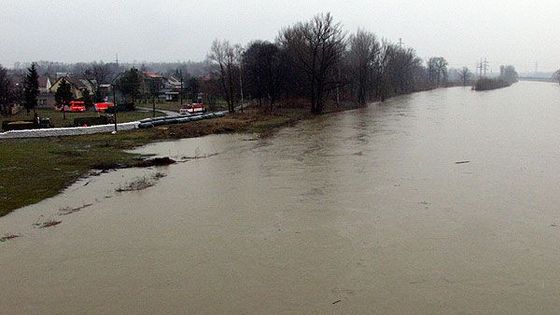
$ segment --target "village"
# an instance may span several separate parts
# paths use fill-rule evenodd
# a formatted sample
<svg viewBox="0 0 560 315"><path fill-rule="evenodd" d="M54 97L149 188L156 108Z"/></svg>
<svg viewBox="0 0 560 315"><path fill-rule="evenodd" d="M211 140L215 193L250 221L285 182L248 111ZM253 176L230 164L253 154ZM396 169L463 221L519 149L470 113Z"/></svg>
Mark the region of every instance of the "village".
<svg viewBox="0 0 560 315"><path fill-rule="evenodd" d="M208 86L209 76L190 77L187 83L179 70L174 74L164 74L155 71L139 70L132 66L127 71L115 64L103 64L95 65L81 73L65 72L46 73L39 70L35 63L23 71L11 71L7 73L8 81L12 83L12 100L2 102L0 121L2 125L2 131L19 130L59 127L83 127L106 124L123 123L161 116L190 115L205 112L207 108L204 102L205 95L199 89L199 81ZM25 87L36 83L36 89ZM35 91L35 95L29 95L30 90ZM219 109L214 102L213 108ZM120 69L119 73L113 69Z"/></svg>

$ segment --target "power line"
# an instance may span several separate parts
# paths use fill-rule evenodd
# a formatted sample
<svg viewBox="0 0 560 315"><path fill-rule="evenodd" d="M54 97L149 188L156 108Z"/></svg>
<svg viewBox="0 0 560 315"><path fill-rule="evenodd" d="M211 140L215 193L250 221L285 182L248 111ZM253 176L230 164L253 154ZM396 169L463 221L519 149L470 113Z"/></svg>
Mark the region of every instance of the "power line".
<svg viewBox="0 0 560 315"><path fill-rule="evenodd" d="M479 73L479 77L483 77L486 76L489 68L489 63L487 59L485 58L483 61L482 58L479 64L478 62L477 69Z"/></svg>

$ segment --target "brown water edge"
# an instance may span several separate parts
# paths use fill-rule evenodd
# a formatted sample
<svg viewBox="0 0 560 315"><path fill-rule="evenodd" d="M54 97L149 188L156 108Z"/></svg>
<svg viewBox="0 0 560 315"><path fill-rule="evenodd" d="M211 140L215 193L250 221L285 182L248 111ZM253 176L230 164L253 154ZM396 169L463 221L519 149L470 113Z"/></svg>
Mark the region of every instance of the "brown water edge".
<svg viewBox="0 0 560 315"><path fill-rule="evenodd" d="M284 313L439 314L462 313L522 314L533 313L554 314L559 309L560 273L557 245L560 240L557 175L560 126L557 122L560 110L556 102L560 94L557 86L522 82L512 88L479 95L461 87L398 98L366 109L305 121L263 140L240 135L223 135L147 145L138 151L188 161L162 168L117 170L74 185L61 195L0 218L0 230L23 235L0 244L0 304L7 313ZM40 230L31 226L42 213L91 203L89 207L63 217L60 225ZM146 190L118 193L114 189L142 176L149 176L161 171L168 175Z"/></svg>

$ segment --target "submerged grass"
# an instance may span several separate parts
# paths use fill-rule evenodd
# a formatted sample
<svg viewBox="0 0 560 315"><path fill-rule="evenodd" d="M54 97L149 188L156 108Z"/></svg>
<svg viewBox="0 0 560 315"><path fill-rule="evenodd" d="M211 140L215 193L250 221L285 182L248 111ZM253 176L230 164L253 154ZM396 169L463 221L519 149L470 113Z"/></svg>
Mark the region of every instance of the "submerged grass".
<svg viewBox="0 0 560 315"><path fill-rule="evenodd" d="M272 114L262 112L258 110L251 110L217 119L199 121L187 124L158 127L152 129L121 132L115 135L109 134L100 134L53 138L0 140L0 216L6 215L13 210L53 196L93 169L108 169L126 167L141 166L141 156L123 151L155 141L184 138L197 137L212 134L239 132L248 132L266 135L276 128L311 116L307 110L298 110L290 109L283 111L279 110Z"/></svg>

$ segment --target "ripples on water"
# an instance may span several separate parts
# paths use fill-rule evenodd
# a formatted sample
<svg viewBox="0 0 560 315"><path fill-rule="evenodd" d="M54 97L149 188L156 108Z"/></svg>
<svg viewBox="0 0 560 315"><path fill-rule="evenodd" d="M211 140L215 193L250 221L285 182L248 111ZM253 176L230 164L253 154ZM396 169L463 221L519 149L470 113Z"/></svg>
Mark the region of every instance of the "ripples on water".
<svg viewBox="0 0 560 315"><path fill-rule="evenodd" d="M0 219L0 231L23 232L22 238L0 244L1 305L4 312L78 313L283 313L554 313L558 310L560 229L558 172L560 141L560 88L551 84L522 82L508 89L477 93L465 88L450 88L400 97L362 109L328 115L283 129L271 138L245 142L246 135L215 136L149 145L140 151L162 154L189 161L158 170L167 174L155 186L139 192L115 193L113 189L128 179L156 170L125 170L94 177L86 188L79 182L63 194ZM92 203L88 208L63 218L63 223L47 231L29 228L36 219L68 206L74 207Z"/></svg>

